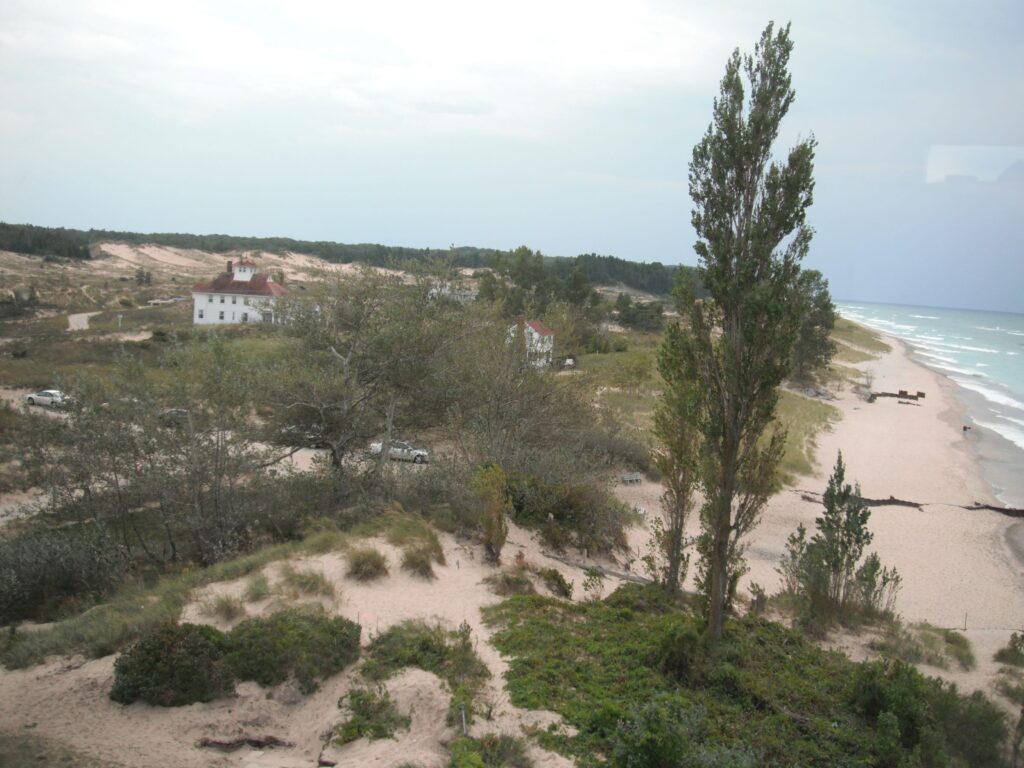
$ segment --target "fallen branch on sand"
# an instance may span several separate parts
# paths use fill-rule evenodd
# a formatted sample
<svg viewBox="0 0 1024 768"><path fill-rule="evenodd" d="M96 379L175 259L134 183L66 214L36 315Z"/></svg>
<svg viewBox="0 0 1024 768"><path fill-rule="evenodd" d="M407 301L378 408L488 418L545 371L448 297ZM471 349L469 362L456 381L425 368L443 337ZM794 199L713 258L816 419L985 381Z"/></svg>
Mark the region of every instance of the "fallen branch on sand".
<svg viewBox="0 0 1024 768"><path fill-rule="evenodd" d="M263 749L271 747L293 747L294 744L271 735L262 737L244 736L228 741L223 741L207 738L203 738L197 742L197 746L203 748L210 748L225 752L232 752L244 746L248 746L255 749Z"/></svg>
<svg viewBox="0 0 1024 768"><path fill-rule="evenodd" d="M543 556L556 560L566 565L582 569L596 569L604 575L635 583L642 584L652 583L651 579L646 578L630 573L617 571L598 565L581 561L574 561L567 558L548 551L541 551Z"/></svg>
<svg viewBox="0 0 1024 768"><path fill-rule="evenodd" d="M953 504L947 504L939 502L916 502L900 499L891 496L887 499L874 499L862 497L861 501L867 506L872 507L895 506L909 507L923 511L924 507L937 505L957 507L969 511L993 511L1014 518L1024 518L1024 509L1007 507L1001 507L989 504L975 503L971 505ZM822 494L816 492L793 489L792 492L799 493L802 500L815 503L820 503Z"/></svg>

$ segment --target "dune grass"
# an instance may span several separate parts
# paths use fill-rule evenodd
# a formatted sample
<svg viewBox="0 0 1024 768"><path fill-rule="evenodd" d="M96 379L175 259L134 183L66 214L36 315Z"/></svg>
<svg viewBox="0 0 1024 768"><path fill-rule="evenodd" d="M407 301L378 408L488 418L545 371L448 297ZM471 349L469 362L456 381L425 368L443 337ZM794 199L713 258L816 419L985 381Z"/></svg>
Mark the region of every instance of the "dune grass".
<svg viewBox="0 0 1024 768"><path fill-rule="evenodd" d="M786 449L778 471L784 481L790 482L798 475L806 476L813 473L816 458L814 437L821 431L829 428L830 424L840 418L840 411L829 403L812 399L787 391L781 391L779 400L776 420L787 428Z"/></svg>
<svg viewBox="0 0 1024 768"><path fill-rule="evenodd" d="M374 547L361 547L348 552L348 569L346 575L359 581L371 581L388 575L388 568L386 556Z"/></svg>
<svg viewBox="0 0 1024 768"><path fill-rule="evenodd" d="M871 353L882 354L892 351L890 345L882 341L879 334L865 327L847 319L839 317L836 321L831 335L833 339L840 343L849 345Z"/></svg>
<svg viewBox="0 0 1024 768"><path fill-rule="evenodd" d="M290 593L294 597L301 595L314 595L331 597L335 595L335 587L321 572L308 569L296 569L291 563L286 563L280 567L280 575L281 583Z"/></svg>
<svg viewBox="0 0 1024 768"><path fill-rule="evenodd" d="M954 661L961 670L969 671L975 668L976 660L969 640L963 635L953 630L939 628L926 622L920 622L908 626L894 621L886 630L883 636L869 644L871 648L888 658L901 660L913 664L923 664L947 670Z"/></svg>

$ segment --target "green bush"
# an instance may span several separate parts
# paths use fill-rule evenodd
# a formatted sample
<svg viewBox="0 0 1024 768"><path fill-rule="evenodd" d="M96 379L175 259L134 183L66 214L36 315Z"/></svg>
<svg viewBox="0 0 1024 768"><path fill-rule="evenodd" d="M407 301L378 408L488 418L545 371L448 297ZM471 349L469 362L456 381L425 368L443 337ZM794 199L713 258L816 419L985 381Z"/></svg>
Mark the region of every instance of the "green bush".
<svg viewBox="0 0 1024 768"><path fill-rule="evenodd" d="M629 513L625 506L595 486L547 483L531 475L513 473L508 476L507 487L514 511L512 517L517 524L537 531L548 545L559 550L572 546L593 553L610 552L625 545L624 529L629 522Z"/></svg>
<svg viewBox="0 0 1024 768"><path fill-rule="evenodd" d="M554 568L544 568L538 570L537 574L544 583L548 590L557 596L571 600L574 586L573 583L565 579L561 572Z"/></svg>
<svg viewBox="0 0 1024 768"><path fill-rule="evenodd" d="M227 660L239 679L255 681L265 686L278 685L293 675L303 693L315 691L320 680L335 674L359 658L361 626L341 617L329 617L323 613L290 609L262 618L249 619L237 625L229 634Z"/></svg>
<svg viewBox="0 0 1024 768"><path fill-rule="evenodd" d="M336 729L335 742L342 746L365 736L371 741L379 739L392 738L397 730L410 728L411 718L400 714L392 701L388 692L382 685L375 688L358 688L352 690L338 702L339 707L346 707L350 713L350 718Z"/></svg>
<svg viewBox="0 0 1024 768"><path fill-rule="evenodd" d="M758 765L753 754L747 750L715 746L708 743L707 722L703 708L691 704L677 694L658 693L650 700L632 707L627 717L620 720L612 740L612 752L609 764L615 768L709 768L721 766L732 768L753 768Z"/></svg>
<svg viewBox="0 0 1024 768"><path fill-rule="evenodd" d="M531 768L533 762L527 757L525 745L522 740L508 735L487 734L478 738L462 737L455 739L449 746L450 756L449 768Z"/></svg>
<svg viewBox="0 0 1024 768"><path fill-rule="evenodd" d="M372 680L382 680L407 667L419 668L437 675L446 681L453 691L463 684L475 687L491 676L489 670L476 654L472 646L471 631L465 622L458 630L450 631L439 625L432 626L420 621L406 621L389 629L377 637L368 649L368 658L363 668L363 675Z"/></svg>
<svg viewBox="0 0 1024 768"><path fill-rule="evenodd" d="M998 650L994 656L995 661L1012 666L1019 667L1024 667L1024 631L1020 632L1013 632L1007 646Z"/></svg>
<svg viewBox="0 0 1024 768"><path fill-rule="evenodd" d="M535 594L535 589L531 580L521 569L513 571L501 571L486 577L484 581L488 584L493 592L500 596Z"/></svg>
<svg viewBox="0 0 1024 768"><path fill-rule="evenodd" d="M869 723L879 727L880 738L886 739L889 732L897 736L902 747L918 754L924 765L963 765L975 768L1000 768L1004 765L1003 749L1008 733L1004 714L978 691L968 696L959 695L955 686L947 685L936 679L924 677L909 665L899 661L886 663L867 663L860 666L854 678L851 694L851 704ZM887 743L879 745L879 752L885 753L892 746ZM961 762L950 762L950 757Z"/></svg>
<svg viewBox="0 0 1024 768"><path fill-rule="evenodd" d="M365 547L350 551L347 558L348 562L347 575L359 581L370 581L388 575L387 559L377 548Z"/></svg>
<svg viewBox="0 0 1024 768"><path fill-rule="evenodd" d="M139 700L155 706L181 706L197 702L205 702L234 693L234 677L230 666L225 662L226 640L222 633L211 627L189 624L178 625L167 623L150 632L117 658L114 665L114 683L110 693L111 700L126 704Z"/></svg>

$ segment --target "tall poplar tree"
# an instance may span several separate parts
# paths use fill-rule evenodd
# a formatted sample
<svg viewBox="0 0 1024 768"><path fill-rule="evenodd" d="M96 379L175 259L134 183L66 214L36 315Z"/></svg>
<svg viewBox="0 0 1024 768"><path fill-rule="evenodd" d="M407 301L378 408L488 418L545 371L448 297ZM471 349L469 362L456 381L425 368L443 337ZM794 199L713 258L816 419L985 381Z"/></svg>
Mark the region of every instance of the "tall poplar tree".
<svg viewBox="0 0 1024 768"><path fill-rule="evenodd" d="M713 109L713 121L693 151L688 183L693 201L692 224L697 233L698 275L710 297L696 302L692 290L677 292L689 326L665 337L682 369L682 378L695 382L693 401L679 413L699 434L699 475L705 502L701 510L699 581L707 599L709 637L714 641L722 637L725 613L743 569L743 538L755 526L775 484L776 468L784 450L785 432L776 426L766 435L775 413L778 386L787 375L803 309L798 294L799 264L807 251L813 234L804 219L812 200L815 138L798 141L784 160L773 160L772 150L781 122L795 98L788 67L792 46L788 26L777 31L770 22L751 55L742 56L737 49L729 59Z"/></svg>

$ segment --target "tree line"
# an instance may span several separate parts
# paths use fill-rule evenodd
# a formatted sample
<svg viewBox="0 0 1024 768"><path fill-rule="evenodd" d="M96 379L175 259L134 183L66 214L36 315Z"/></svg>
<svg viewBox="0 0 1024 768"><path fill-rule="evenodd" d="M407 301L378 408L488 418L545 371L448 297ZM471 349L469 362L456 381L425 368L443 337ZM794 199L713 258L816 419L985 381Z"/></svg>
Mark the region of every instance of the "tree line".
<svg viewBox="0 0 1024 768"><path fill-rule="evenodd" d="M453 266L465 268L496 268L514 258L519 249L505 251L471 246L453 246L448 249L417 248L366 243L350 244L328 241L312 241L281 237L256 237L221 234L143 233L97 229L81 230L6 223L0 222L0 249L26 254L75 259L90 259L90 246L107 241L121 242L133 245L156 245L221 253L236 251L265 251L278 254L293 252L312 255L333 263L360 263L382 267L395 267L408 262L424 262L439 258L447 259ZM541 256L542 267L555 279L565 281L578 269L590 284L622 285L652 294L669 295L678 271L692 271L691 267L629 261L615 256L603 256L591 253L572 257Z"/></svg>

